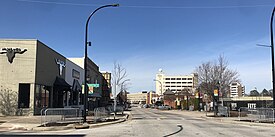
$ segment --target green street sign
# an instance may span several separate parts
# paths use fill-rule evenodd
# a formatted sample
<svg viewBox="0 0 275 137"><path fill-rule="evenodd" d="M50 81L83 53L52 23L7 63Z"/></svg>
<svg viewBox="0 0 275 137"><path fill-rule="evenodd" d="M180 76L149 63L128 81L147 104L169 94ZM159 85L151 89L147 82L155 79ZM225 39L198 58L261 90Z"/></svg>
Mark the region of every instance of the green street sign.
<svg viewBox="0 0 275 137"><path fill-rule="evenodd" d="M98 88L99 86L99 84L88 84L87 83L88 87L93 87Z"/></svg>

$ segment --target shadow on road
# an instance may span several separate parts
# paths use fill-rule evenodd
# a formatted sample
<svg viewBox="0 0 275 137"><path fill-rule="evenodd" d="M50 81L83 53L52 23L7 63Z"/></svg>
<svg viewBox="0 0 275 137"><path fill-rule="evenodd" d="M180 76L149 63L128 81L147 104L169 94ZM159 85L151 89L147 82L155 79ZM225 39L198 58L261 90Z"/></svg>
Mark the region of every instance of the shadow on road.
<svg viewBox="0 0 275 137"><path fill-rule="evenodd" d="M183 129L182 125L177 125L180 129L177 131L168 135L162 136L164 137L168 137L176 134L182 131Z"/></svg>

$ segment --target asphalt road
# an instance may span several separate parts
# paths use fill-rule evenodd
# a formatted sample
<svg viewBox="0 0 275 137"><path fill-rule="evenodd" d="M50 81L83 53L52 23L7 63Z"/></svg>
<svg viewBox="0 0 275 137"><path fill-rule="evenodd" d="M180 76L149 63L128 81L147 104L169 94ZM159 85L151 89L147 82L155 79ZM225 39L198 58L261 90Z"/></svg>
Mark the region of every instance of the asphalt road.
<svg viewBox="0 0 275 137"><path fill-rule="evenodd" d="M93 129L87 132L88 136L111 137L126 137L130 136L141 137L169 137L167 136L176 137L191 137L195 136L202 137L218 137L225 136L230 137L234 136L245 137L266 137L275 136L275 127L270 126L266 127L255 126L234 124L228 123L224 123L213 120L206 119L195 116L190 115L190 113L179 113L181 114L171 112L167 113L167 111L162 111L154 109L150 109L140 108L134 107L136 108L132 108L132 120L124 123Z"/></svg>
<svg viewBox="0 0 275 137"><path fill-rule="evenodd" d="M131 120L118 124L111 125L99 127L91 129L72 130L55 132L33 133L5 134L11 136L15 135L26 136L76 136L80 137L84 136L93 137L154 137L191 137L195 136L202 137L219 137L223 136L230 137L234 136L245 137L266 137L275 136L275 126L251 126L248 124L236 124L219 122L214 120L207 119L192 115L192 113L186 113L182 112L173 113L173 111L162 111L154 109L149 109L134 107L131 112L132 115Z"/></svg>

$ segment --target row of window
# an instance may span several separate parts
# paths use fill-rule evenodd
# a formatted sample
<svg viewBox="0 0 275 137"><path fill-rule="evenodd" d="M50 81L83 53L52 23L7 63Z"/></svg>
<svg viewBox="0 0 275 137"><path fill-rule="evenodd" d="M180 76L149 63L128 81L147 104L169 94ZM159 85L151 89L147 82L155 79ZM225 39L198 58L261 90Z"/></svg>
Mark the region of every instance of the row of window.
<svg viewBox="0 0 275 137"><path fill-rule="evenodd" d="M165 84L192 84L192 82L165 82Z"/></svg>
<svg viewBox="0 0 275 137"><path fill-rule="evenodd" d="M182 89L169 89L172 91L182 91Z"/></svg>
<svg viewBox="0 0 275 137"><path fill-rule="evenodd" d="M168 86L170 85L164 87L169 87L167 88L172 87L185 87L183 88L188 87L192 88L192 86Z"/></svg>
<svg viewBox="0 0 275 137"><path fill-rule="evenodd" d="M165 80L192 80L192 78L165 78Z"/></svg>

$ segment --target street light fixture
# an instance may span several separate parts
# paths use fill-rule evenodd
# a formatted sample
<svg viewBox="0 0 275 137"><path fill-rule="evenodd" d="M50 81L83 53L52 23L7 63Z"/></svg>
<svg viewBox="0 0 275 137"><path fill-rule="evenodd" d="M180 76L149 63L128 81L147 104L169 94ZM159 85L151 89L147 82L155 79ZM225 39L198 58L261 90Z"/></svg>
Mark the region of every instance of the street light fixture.
<svg viewBox="0 0 275 137"><path fill-rule="evenodd" d="M160 80L154 79L152 80L154 81L158 81L160 83L161 87L161 94L159 95L162 95L162 82Z"/></svg>
<svg viewBox="0 0 275 137"><path fill-rule="evenodd" d="M88 18L86 22L85 37L85 41L84 45L85 49L84 66L84 107L83 118L83 122L86 122L87 110L88 95L87 78L87 63L88 59L87 54L87 47L88 45L91 46L91 43L87 41L88 37L88 24L91 17L99 10L106 7L117 7L120 5L118 4L113 4L109 5L105 5L98 8L91 13Z"/></svg>
<svg viewBox="0 0 275 137"><path fill-rule="evenodd" d="M275 8L274 6L272 13L270 23L270 31L271 41L271 45L268 45L256 44L257 46L266 47L270 47L271 49L271 60L272 64L271 62L272 66L272 83L273 99L273 108L275 108L275 99L274 101L275 94L274 90L275 84L274 77L275 79L274 64L274 47L273 32L273 21L275 9Z"/></svg>

